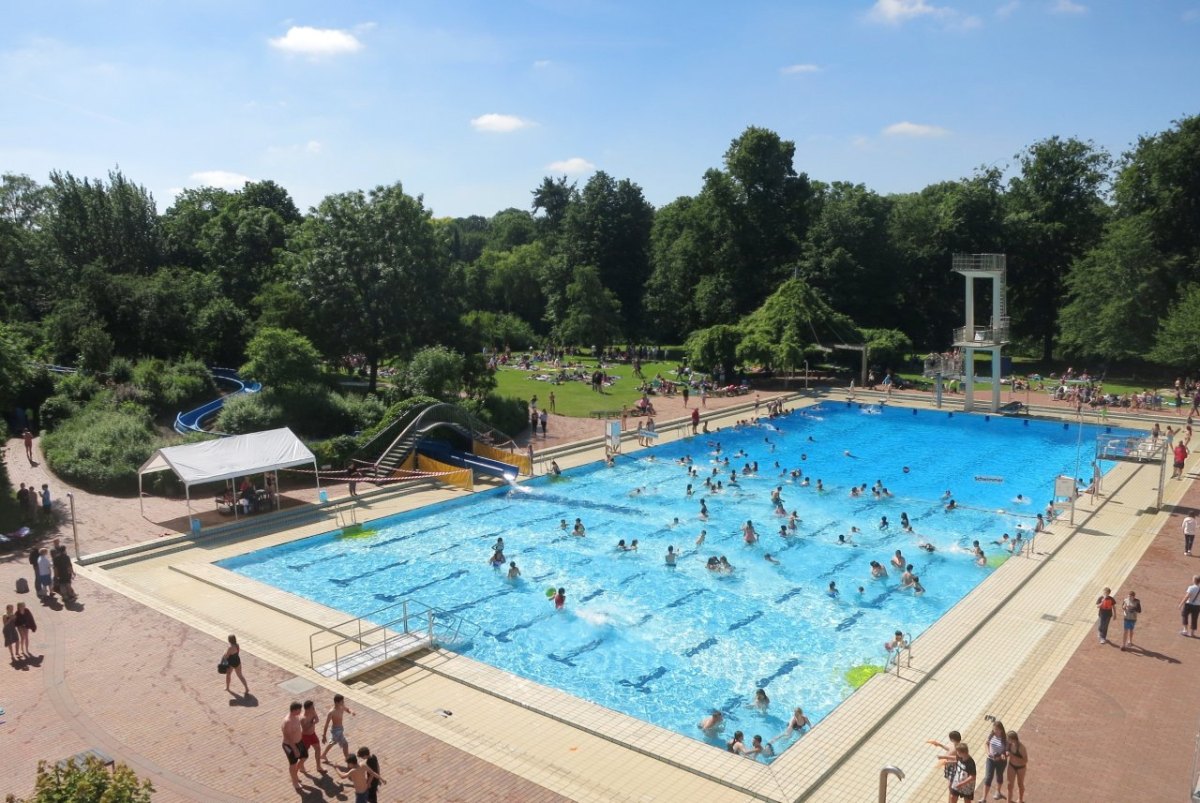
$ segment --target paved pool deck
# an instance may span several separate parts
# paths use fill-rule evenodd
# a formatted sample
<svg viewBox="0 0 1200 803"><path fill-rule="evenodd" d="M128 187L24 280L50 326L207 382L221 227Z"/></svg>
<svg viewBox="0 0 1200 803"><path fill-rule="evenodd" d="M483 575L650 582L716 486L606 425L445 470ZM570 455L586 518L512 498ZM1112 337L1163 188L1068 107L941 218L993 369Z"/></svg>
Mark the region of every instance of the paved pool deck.
<svg viewBox="0 0 1200 803"><path fill-rule="evenodd" d="M768 768L439 650L382 668L343 686L318 677L308 666L308 635L337 613L237 583L236 576L210 566L212 560L332 529L331 521L233 544L204 544L107 568L102 564L81 569L82 611L36 610L41 626L33 641L41 662L18 670L0 693L7 720L0 730L17 759L0 768L0 788L28 791L36 758L54 759L99 746L154 780L164 800L295 800L279 750L278 726L292 698L315 698L321 708L339 690L359 713L350 723L353 744L369 744L382 755L386 800L874 800L881 766L898 765L908 777L892 784L891 801L945 800L945 791L925 740L959 728L979 753L988 714L1023 732L1032 756L1028 790L1035 800L1077 799L1078 791L1108 792L1105 787L1050 785L1055 761L1085 765L1093 729L1110 720L1088 718L1095 706L1064 705L1079 684L1061 685L1079 660L1094 669L1092 602L1099 584L1119 588L1158 536L1165 544L1179 528L1174 509L1192 481L1167 483L1164 511L1152 511L1159 468L1123 464L1108 476L1100 504L1083 499L1074 529L1056 525L1029 557L1013 558L915 643L911 668L875 678ZM1134 677L1133 687L1110 690L1116 706L1133 712L1151 690L1182 699L1187 678L1170 661L1139 659L1112 650L1113 674ZM239 633L254 699L226 695L214 667L227 632ZM360 521L461 494L441 489L361 502ZM1154 722L1131 717L1121 743L1133 764L1151 762ZM1181 716L1186 762L1163 764L1164 788L1187 788L1191 761L1196 714ZM1200 644L1176 636L1165 646L1146 616L1147 651L1166 656ZM0 565L0 582L29 572L20 555ZM329 800L339 793L332 781L320 781L302 799ZM563 468L597 458L595 451L558 459ZM1147 608L1174 624L1177 616L1147 597ZM1161 668L1169 673L1140 687L1135 680ZM1155 578L1167 567L1146 563Z"/></svg>

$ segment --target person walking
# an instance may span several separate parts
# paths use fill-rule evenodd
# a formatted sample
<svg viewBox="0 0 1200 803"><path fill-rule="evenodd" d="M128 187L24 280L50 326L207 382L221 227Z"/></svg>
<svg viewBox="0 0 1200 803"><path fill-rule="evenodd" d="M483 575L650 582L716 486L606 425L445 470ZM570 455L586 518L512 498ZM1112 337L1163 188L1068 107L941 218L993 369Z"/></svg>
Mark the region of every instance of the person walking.
<svg viewBox="0 0 1200 803"><path fill-rule="evenodd" d="M1116 603L1115 599L1111 595L1111 588L1105 587L1102 593L1097 599L1095 604L1098 611L1098 631L1100 644L1107 644L1108 628L1114 614Z"/></svg>
<svg viewBox="0 0 1200 803"><path fill-rule="evenodd" d="M299 779L300 773L304 771L304 763L307 756L307 749L302 740L302 731L301 716L303 709L302 703L293 701L290 705L288 716L284 719L281 727L282 735L282 748L289 763L289 774L294 790L302 795L304 791Z"/></svg>
<svg viewBox="0 0 1200 803"><path fill-rule="evenodd" d="M36 593L39 597L43 596L43 592L41 582L38 562L41 550L37 547L32 547L28 554L28 558L34 577L34 585Z"/></svg>
<svg viewBox="0 0 1200 803"><path fill-rule="evenodd" d="M27 427L23 431L22 436L25 452L28 462L32 465L34 464L33 451L33 442L34 438L32 433Z"/></svg>
<svg viewBox="0 0 1200 803"><path fill-rule="evenodd" d="M1200 616L1200 575L1194 575L1192 581L1179 605L1181 611L1182 625L1180 635L1196 638L1197 621Z"/></svg>
<svg viewBox="0 0 1200 803"><path fill-rule="evenodd" d="M10 659L15 667L19 659L18 652L19 636L16 621L16 616L13 604L8 604L2 618L2 629L4 644L8 649L10 654Z"/></svg>
<svg viewBox="0 0 1200 803"><path fill-rule="evenodd" d="M372 771L376 775L372 779L367 795L367 803L378 803L378 790L382 781L379 776L380 770L380 765L377 756L371 752L369 748L364 746L359 748L356 754L360 762Z"/></svg>
<svg viewBox="0 0 1200 803"><path fill-rule="evenodd" d="M19 641L18 651L26 658L32 657L29 646L29 634L38 630L31 610L26 607L24 602L16 603L15 620Z"/></svg>
<svg viewBox="0 0 1200 803"><path fill-rule="evenodd" d="M549 416L545 409L542 409L539 414L539 421L541 429L542 437L544 440L547 436L547 428Z"/></svg>
<svg viewBox="0 0 1200 803"><path fill-rule="evenodd" d="M1131 590L1122 604L1123 618L1123 636L1122 651L1135 646L1133 640L1134 632L1139 614L1143 611L1140 602L1137 598L1135 592Z"/></svg>
<svg viewBox="0 0 1200 803"><path fill-rule="evenodd" d="M1196 528L1197 524L1195 516L1195 510L1188 512L1182 523L1182 530L1184 538L1184 554L1191 557L1193 544L1196 532Z"/></svg>
<svg viewBox="0 0 1200 803"><path fill-rule="evenodd" d="M249 694L248 685L241 668L240 647L234 634L228 635L228 646L223 658L229 668L225 674L226 680L226 691L231 692L230 686L232 677L235 673L244 687L244 693Z"/></svg>
<svg viewBox="0 0 1200 803"><path fill-rule="evenodd" d="M41 487L41 507L42 513L46 516L50 516L52 511L52 506L51 495L47 484L43 484Z"/></svg>

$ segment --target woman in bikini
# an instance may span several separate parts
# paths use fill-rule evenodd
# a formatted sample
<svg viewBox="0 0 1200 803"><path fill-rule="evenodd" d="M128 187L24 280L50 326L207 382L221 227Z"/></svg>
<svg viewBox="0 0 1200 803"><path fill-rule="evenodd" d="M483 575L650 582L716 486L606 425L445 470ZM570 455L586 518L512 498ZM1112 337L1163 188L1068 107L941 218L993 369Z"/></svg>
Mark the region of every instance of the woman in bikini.
<svg viewBox="0 0 1200 803"><path fill-rule="evenodd" d="M226 673L226 690L231 692L230 685L232 677L235 673L244 686L245 693L249 694L248 685L245 679L241 668L240 649L235 635L230 634L228 638L229 645L223 657L229 667Z"/></svg>
<svg viewBox="0 0 1200 803"><path fill-rule="evenodd" d="M1014 803L1024 803L1024 784L1026 767L1028 759L1028 754L1016 731L1009 731L1007 735L1009 760L1008 767L1007 793L1010 801L1014 801L1013 794L1013 784L1016 780L1019 797Z"/></svg>
<svg viewBox="0 0 1200 803"><path fill-rule="evenodd" d="M794 733L798 733L811 726L810 722L800 707L796 707L785 731L768 741L768 745L773 745L777 740L789 738Z"/></svg>

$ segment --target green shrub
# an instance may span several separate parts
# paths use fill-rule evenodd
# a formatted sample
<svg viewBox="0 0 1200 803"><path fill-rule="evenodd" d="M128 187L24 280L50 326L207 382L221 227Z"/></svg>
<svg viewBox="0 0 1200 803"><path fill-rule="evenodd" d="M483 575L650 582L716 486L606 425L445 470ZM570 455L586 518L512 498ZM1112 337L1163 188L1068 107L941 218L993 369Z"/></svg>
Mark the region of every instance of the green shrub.
<svg viewBox="0 0 1200 803"><path fill-rule="evenodd" d="M76 403L85 403L91 400L102 389L102 385L93 375L81 373L63 375L58 381L56 387L56 394L63 396Z"/></svg>
<svg viewBox="0 0 1200 803"><path fill-rule="evenodd" d="M128 383L132 381L134 368L134 364L129 358L118 356L113 358L110 362L106 372L109 377L116 383Z"/></svg>
<svg viewBox="0 0 1200 803"><path fill-rule="evenodd" d="M340 470L349 464L360 446L357 438L349 435L342 435L333 438L309 443L308 446L316 458L318 466L324 467L328 466L336 470Z"/></svg>
<svg viewBox="0 0 1200 803"><path fill-rule="evenodd" d="M499 396L495 394L489 394L480 405L469 409L493 427L511 437L519 433L527 426L529 419L529 411L528 404L525 400Z"/></svg>
<svg viewBox="0 0 1200 803"><path fill-rule="evenodd" d="M272 402L270 394L265 391L260 393L234 396L227 399L213 427L215 431L231 434L245 434L284 426L284 413L280 406Z"/></svg>
<svg viewBox="0 0 1200 803"><path fill-rule="evenodd" d="M159 445L148 411L138 405L126 404L114 407L101 399L80 411L43 437L42 445L49 468L65 481L90 491L109 493L131 492L136 490L136 471Z"/></svg>
<svg viewBox="0 0 1200 803"><path fill-rule="evenodd" d="M88 757L83 763L69 762L64 768L43 760L39 762L33 798L19 799L10 793L6 797L7 803L116 803L151 803L154 788L150 781L140 779L127 765L116 763L111 772L101 761L94 757Z"/></svg>
<svg viewBox="0 0 1200 803"><path fill-rule="evenodd" d="M171 363L160 359L148 359L140 361L133 369L132 383L146 393L146 402L156 415L169 415L217 396L217 388L208 369L201 361L190 358Z"/></svg>
<svg viewBox="0 0 1200 803"><path fill-rule="evenodd" d="M355 394L338 394L341 399L341 404L353 422L353 428L357 431L364 431L375 427L384 417L387 412L388 408L379 397L373 394L362 396Z"/></svg>
<svg viewBox="0 0 1200 803"><path fill-rule="evenodd" d="M47 431L52 430L72 417L81 409L81 405L64 395L54 395L45 400L40 407L39 416L42 428Z"/></svg>

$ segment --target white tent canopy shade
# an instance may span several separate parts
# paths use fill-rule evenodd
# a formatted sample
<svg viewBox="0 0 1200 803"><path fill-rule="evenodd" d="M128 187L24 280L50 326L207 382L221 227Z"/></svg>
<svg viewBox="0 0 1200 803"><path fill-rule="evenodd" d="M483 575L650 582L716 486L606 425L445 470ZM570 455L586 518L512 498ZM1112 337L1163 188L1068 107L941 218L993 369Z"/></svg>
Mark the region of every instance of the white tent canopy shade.
<svg viewBox="0 0 1200 803"><path fill-rule="evenodd" d="M196 484L232 479L310 463L316 468L316 459L312 453L288 427L266 431L158 449L139 470L139 497L141 490L142 478L145 474L171 470L179 477L189 491L188 495L190 511L190 487Z"/></svg>

